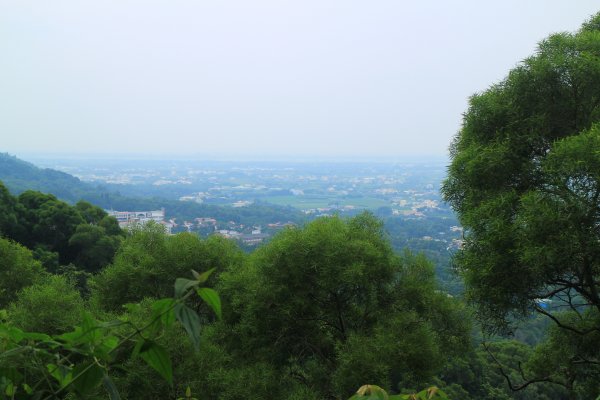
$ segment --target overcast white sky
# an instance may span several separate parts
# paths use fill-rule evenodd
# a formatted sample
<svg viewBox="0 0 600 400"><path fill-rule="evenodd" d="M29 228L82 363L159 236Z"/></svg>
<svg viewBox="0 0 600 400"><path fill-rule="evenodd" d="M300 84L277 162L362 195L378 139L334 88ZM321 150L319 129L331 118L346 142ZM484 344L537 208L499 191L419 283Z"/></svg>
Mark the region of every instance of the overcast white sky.
<svg viewBox="0 0 600 400"><path fill-rule="evenodd" d="M422 154L445 155L449 142L458 129L470 95L503 78L510 68L535 51L536 43L552 32L574 30L600 7L597 0L408 1L394 0L269 0L208 0L95 0L0 0L0 153L141 153L198 154L220 156L254 156L390 157Z"/></svg>

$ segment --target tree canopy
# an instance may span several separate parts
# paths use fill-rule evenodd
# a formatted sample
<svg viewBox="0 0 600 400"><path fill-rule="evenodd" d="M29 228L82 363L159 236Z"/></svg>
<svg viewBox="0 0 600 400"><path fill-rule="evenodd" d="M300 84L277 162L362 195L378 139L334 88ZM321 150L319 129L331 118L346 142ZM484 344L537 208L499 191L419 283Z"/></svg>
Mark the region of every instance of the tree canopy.
<svg viewBox="0 0 600 400"><path fill-rule="evenodd" d="M536 53L511 71L503 81L472 97L460 131L451 147L451 163L448 177L443 186L444 197L456 210L465 229L464 247L454 260L465 277L468 296L477 305L480 318L488 330L510 332L515 317L527 316L534 310L549 317L568 335L596 335L600 330L600 202L600 13L586 22L578 32L554 34L541 42ZM600 341L593 346L573 345L563 356L571 366L583 364L587 375L594 371L600 358ZM571 369L569 377L560 380L538 372L534 378L554 380L570 389L582 375Z"/></svg>
<svg viewBox="0 0 600 400"><path fill-rule="evenodd" d="M16 197L12 196L0 181L0 236L9 238L31 249L35 258L41 261L46 269L54 271L61 265L74 264L77 268L90 272L95 272L110 263L122 239L123 234L116 220L108 215L103 209L81 200L73 206L58 199L53 195L28 190Z"/></svg>
<svg viewBox="0 0 600 400"><path fill-rule="evenodd" d="M217 288L224 299L224 322L218 327L222 336L220 341L235 358L237 364L250 366L265 361L276 375L310 391L318 398L348 398L356 389L356 382L375 382L387 389L421 386L436 373L452 354L457 354L469 345L469 326L460 304L437 290L432 267L424 258L407 255L400 257L393 252L378 220L369 214L362 214L349 220L336 217L318 219L301 229L288 229L276 236L270 243L253 253L247 265L223 273Z"/></svg>

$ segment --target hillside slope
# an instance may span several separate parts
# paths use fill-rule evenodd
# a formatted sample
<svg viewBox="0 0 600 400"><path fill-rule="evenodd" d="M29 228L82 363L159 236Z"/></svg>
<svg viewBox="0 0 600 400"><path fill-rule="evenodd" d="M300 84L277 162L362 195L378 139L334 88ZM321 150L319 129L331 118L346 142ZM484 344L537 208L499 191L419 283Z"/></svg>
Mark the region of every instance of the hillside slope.
<svg viewBox="0 0 600 400"><path fill-rule="evenodd" d="M274 221L293 222L298 223L304 220L304 215L297 210L290 208L261 203L242 208L236 208L187 202L157 197L143 197L124 195L117 191L87 183L69 174L51 169L43 169L9 154L0 152L0 179L13 195L17 195L27 190L33 190L52 194L60 199L71 203L75 203L80 200L85 200L101 208L119 210L144 210L165 208L168 217L183 220L192 220L198 217L212 217L222 221L232 221L249 225L263 225Z"/></svg>
<svg viewBox="0 0 600 400"><path fill-rule="evenodd" d="M35 190L47 193L51 193L64 200L71 202L75 202L84 197L84 193L93 191L94 187L81 181L77 178L66 173L51 169L43 169L7 153L0 153L0 179L13 194L19 194L27 190Z"/></svg>

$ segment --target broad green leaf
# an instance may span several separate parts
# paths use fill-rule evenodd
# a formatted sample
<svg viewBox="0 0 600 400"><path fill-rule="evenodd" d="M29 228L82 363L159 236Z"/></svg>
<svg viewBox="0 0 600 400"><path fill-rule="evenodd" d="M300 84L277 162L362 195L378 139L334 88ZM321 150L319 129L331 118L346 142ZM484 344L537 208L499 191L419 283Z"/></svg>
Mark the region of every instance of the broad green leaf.
<svg viewBox="0 0 600 400"><path fill-rule="evenodd" d="M183 326L187 332L195 348L198 349L200 341L200 319L197 313L192 309L188 307L183 304L178 304L175 308L175 314L178 320Z"/></svg>
<svg viewBox="0 0 600 400"><path fill-rule="evenodd" d="M94 363L92 364L87 363L85 364L81 364L74 367L72 372L73 380L71 384L73 387L79 394L84 395L88 393L99 385L104 375L104 369Z"/></svg>
<svg viewBox="0 0 600 400"><path fill-rule="evenodd" d="M16 394L17 387L11 382L6 385L5 394L11 398Z"/></svg>
<svg viewBox="0 0 600 400"><path fill-rule="evenodd" d="M52 339L49 335L41 333L28 332L24 332L22 335L23 339L38 341L48 341Z"/></svg>
<svg viewBox="0 0 600 400"><path fill-rule="evenodd" d="M222 318L221 307L221 303L220 298L218 294L214 289L208 288L198 288L197 291L198 295L210 306L218 317L220 319Z"/></svg>
<svg viewBox="0 0 600 400"><path fill-rule="evenodd" d="M71 369L63 365L47 364L46 367L51 376L55 378L59 383L61 387L65 387L71 383L73 377Z"/></svg>
<svg viewBox="0 0 600 400"><path fill-rule="evenodd" d="M132 352L131 358L134 359L137 357L142 350L143 349L147 348L147 344L145 347L145 345L147 342L142 338L140 338L136 343L136 344L133 349Z"/></svg>
<svg viewBox="0 0 600 400"><path fill-rule="evenodd" d="M108 336L103 339L102 344L103 349L108 353L109 352L115 349L119 344L119 339L115 336Z"/></svg>
<svg viewBox="0 0 600 400"><path fill-rule="evenodd" d="M31 395L33 392L33 390L28 384L24 383L22 385L23 389L25 392L26 393Z"/></svg>
<svg viewBox="0 0 600 400"><path fill-rule="evenodd" d="M155 301L152 305L152 319L160 317L160 321L166 328L172 325L175 319L173 308L176 302L174 299L166 298Z"/></svg>
<svg viewBox="0 0 600 400"><path fill-rule="evenodd" d="M119 393L114 383L110 377L111 376L109 376L105 374L102 380L104 386L109 396L109 400L121 400L120 394Z"/></svg>
<svg viewBox="0 0 600 400"><path fill-rule="evenodd" d="M149 365L155 370L172 385L173 383L173 374L171 361L167 352L164 348L154 342L147 341L148 345L141 350L139 356Z"/></svg>
<svg viewBox="0 0 600 400"><path fill-rule="evenodd" d="M15 343L19 343L24 337L24 332L18 328L5 326L0 326L0 327L4 328L2 330L2 337L6 337L11 341Z"/></svg>
<svg viewBox="0 0 600 400"><path fill-rule="evenodd" d="M58 340L65 343L66 344L76 344L81 337L82 335L82 331L80 327L75 327L75 330L61 334L61 335L54 337Z"/></svg>
<svg viewBox="0 0 600 400"><path fill-rule="evenodd" d="M102 326L88 313L84 313L80 326L76 326L74 330L70 332L67 332L55 338L62 341L67 345L73 346L84 343L89 344L95 343L100 340L103 334L101 330Z"/></svg>
<svg viewBox="0 0 600 400"><path fill-rule="evenodd" d="M191 280L183 278L177 278L175 282L175 297L178 298L182 297L189 289L199 285L199 282L195 280Z"/></svg>
<svg viewBox="0 0 600 400"><path fill-rule="evenodd" d="M216 269L217 268L213 268L201 273L196 272L198 271L192 270L192 273L196 281L200 282L198 283L203 283L207 281L207 280L210 276Z"/></svg>

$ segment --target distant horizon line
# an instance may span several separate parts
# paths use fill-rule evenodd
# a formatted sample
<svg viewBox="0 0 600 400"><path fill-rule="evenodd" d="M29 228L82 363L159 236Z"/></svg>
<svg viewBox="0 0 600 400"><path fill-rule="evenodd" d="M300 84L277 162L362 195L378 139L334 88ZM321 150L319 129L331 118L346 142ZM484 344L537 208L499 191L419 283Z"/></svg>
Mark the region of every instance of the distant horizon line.
<svg viewBox="0 0 600 400"><path fill-rule="evenodd" d="M126 159L143 160L164 160L209 161L227 161L232 162L239 161L246 162L267 161L312 162L318 161L323 162L393 162L403 161L407 162L430 161L449 161L449 154L430 153L418 154L378 155L332 155L304 154L300 155L278 154L265 154L213 153L209 154L203 153L172 153L168 152L162 153L147 152L127 153L89 152L66 152L38 151L0 151L24 159L28 158L41 159L65 159L76 160L81 158L103 160L122 160Z"/></svg>

